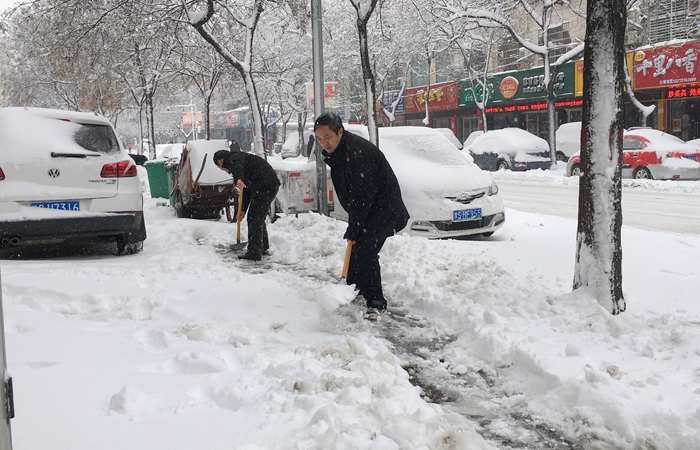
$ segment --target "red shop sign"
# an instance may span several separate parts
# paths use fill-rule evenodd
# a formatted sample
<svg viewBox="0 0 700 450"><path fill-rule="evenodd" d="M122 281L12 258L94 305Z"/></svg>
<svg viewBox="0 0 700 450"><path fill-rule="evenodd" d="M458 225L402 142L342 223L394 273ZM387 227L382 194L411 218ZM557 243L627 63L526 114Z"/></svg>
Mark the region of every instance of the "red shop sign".
<svg viewBox="0 0 700 450"><path fill-rule="evenodd" d="M425 112L425 104L427 98L430 111L444 111L458 108L458 90L456 82L450 82L431 85L429 94L426 93L426 86L411 88L405 90L405 112L408 114Z"/></svg>
<svg viewBox="0 0 700 450"><path fill-rule="evenodd" d="M678 46L647 49L634 52L634 89L666 87L700 82L700 66L697 61L700 54L700 41L695 41Z"/></svg>

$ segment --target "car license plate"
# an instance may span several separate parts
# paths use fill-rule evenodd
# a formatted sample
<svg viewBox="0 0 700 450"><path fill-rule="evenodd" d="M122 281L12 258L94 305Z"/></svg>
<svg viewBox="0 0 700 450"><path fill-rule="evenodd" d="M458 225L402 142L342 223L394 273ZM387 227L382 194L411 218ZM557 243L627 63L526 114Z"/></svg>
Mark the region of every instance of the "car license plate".
<svg viewBox="0 0 700 450"><path fill-rule="evenodd" d="M473 209L469 209L463 210L453 211L453 222L457 222L471 220L477 220L482 218L482 208L475 208Z"/></svg>
<svg viewBox="0 0 700 450"><path fill-rule="evenodd" d="M69 201L65 202L32 202L29 206L49 209L71 211L80 211L80 205L79 201Z"/></svg>

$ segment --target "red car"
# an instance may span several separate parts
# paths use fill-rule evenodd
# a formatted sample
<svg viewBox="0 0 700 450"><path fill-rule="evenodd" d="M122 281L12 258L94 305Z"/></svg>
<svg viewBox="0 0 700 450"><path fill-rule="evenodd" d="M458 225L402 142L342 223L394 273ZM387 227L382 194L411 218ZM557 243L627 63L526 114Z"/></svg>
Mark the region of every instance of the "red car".
<svg viewBox="0 0 700 450"><path fill-rule="evenodd" d="M648 128L632 128L624 133L623 148L622 174L623 178L668 180L676 180L680 179L695 180L700 179L700 148L689 144L670 134L661 131ZM580 153L575 153L569 160L567 166L567 176L580 176L581 172L580 163Z"/></svg>

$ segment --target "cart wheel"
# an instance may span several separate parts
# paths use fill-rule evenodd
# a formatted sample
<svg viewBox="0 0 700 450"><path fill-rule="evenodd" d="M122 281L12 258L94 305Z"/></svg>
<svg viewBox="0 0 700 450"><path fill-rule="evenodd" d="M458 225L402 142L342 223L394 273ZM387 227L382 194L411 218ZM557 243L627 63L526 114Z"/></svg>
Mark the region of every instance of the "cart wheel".
<svg viewBox="0 0 700 450"><path fill-rule="evenodd" d="M226 216L228 222L234 222L234 218L231 208L230 200L228 201L227 201L224 207L224 209Z"/></svg>

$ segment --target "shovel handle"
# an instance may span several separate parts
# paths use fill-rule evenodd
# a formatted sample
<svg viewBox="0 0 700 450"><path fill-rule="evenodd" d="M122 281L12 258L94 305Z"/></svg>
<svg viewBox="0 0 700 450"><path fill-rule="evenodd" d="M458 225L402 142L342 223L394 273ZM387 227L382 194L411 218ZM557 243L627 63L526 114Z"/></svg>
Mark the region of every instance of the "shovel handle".
<svg viewBox="0 0 700 450"><path fill-rule="evenodd" d="M237 215L236 221L237 219L237 243L240 244L241 238L241 223L240 225L241 220L237 218L240 214L242 210L243 192L243 188L239 188L239 189Z"/></svg>
<svg viewBox="0 0 700 450"><path fill-rule="evenodd" d="M342 273L342 278L346 280L347 277L349 266L353 243L353 241L349 240L348 239L346 250L343 268Z"/></svg>

